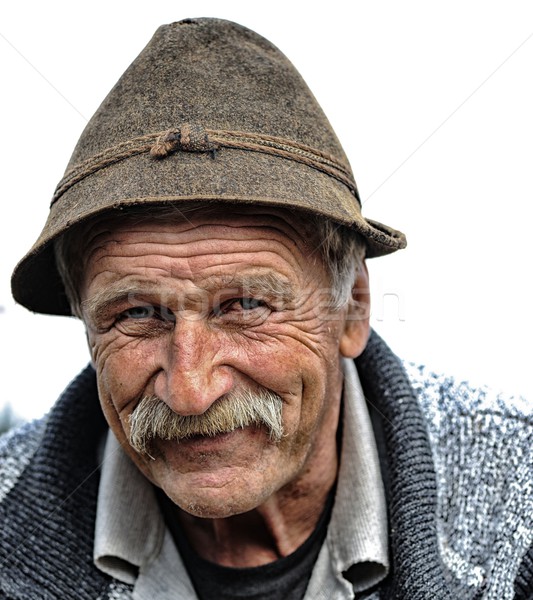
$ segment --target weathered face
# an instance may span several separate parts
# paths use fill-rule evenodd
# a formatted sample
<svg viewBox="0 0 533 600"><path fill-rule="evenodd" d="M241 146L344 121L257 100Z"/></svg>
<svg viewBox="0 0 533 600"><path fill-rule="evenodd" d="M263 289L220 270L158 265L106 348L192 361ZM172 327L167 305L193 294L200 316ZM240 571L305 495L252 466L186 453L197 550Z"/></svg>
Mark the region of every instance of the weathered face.
<svg viewBox="0 0 533 600"><path fill-rule="evenodd" d="M335 478L335 473L321 472L336 462L335 438L342 387L340 355L355 355L362 351L367 337L367 321L347 319L347 310L332 313L326 308L329 280L313 244L296 219L283 210L257 215L244 210L227 215L199 213L180 222L151 221L135 224L97 226L91 231L85 278L81 292L84 316L97 375L100 400L109 425L138 468L183 509L198 516L223 517L251 510L278 493L303 494L306 484L318 478ZM264 426L249 426L211 437L195 436L185 440L154 440L150 456L135 451L129 441L130 415L145 396L156 396L179 415L200 415L232 391L255 391L266 389L282 398L283 438L273 442Z"/></svg>

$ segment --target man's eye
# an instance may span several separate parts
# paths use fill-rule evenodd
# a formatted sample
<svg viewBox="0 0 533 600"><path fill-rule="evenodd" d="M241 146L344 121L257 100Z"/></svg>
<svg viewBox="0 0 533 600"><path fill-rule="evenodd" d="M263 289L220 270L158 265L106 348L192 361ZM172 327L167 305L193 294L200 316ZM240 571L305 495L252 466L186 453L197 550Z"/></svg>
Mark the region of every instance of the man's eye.
<svg viewBox="0 0 533 600"><path fill-rule="evenodd" d="M260 299L249 297L238 297L229 299L221 303L214 311L217 317L225 317L230 320L238 320L239 322L245 319L246 321L255 320L260 317L264 318L269 311L269 307L265 301Z"/></svg>
<svg viewBox="0 0 533 600"><path fill-rule="evenodd" d="M253 298L239 298L234 302L239 303L243 310L251 310L265 306L265 303L263 301Z"/></svg>
<svg viewBox="0 0 533 600"><path fill-rule="evenodd" d="M235 298L223 303L218 313L222 314L230 312L235 312L250 311L259 308L263 308L266 306L264 301L254 298L245 297L241 298Z"/></svg>
<svg viewBox="0 0 533 600"><path fill-rule="evenodd" d="M132 307L121 312L119 316L119 321L127 319L136 320L156 319L167 322L175 322L175 316L173 312L165 306L157 307L149 305L144 306L138 306Z"/></svg>
<svg viewBox="0 0 533 600"><path fill-rule="evenodd" d="M146 319L154 317L156 313L154 307L150 306L136 306L138 307L133 307L124 311L120 315L120 320L129 319Z"/></svg>
<svg viewBox="0 0 533 600"><path fill-rule="evenodd" d="M138 336L149 337L162 334L172 329L175 323L175 315L167 308L148 305L144 306L137 306L129 308L121 312L115 322L115 325L118 331L125 335L137 337Z"/></svg>

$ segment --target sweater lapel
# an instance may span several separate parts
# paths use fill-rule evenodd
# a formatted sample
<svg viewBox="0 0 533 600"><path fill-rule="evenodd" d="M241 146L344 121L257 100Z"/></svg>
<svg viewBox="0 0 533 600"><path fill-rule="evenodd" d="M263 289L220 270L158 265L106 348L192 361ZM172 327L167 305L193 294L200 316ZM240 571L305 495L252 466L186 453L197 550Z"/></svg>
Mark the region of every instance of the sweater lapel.
<svg viewBox="0 0 533 600"><path fill-rule="evenodd" d="M1 539L8 539L9 548L0 549L6 572L10 572L10 598L35 598L35 591L40 590L40 598L70 598L74 589L78 599L94 600L108 587L110 579L102 574L94 566L92 561L96 499L99 477L96 451L100 437L106 426L99 406L94 371L88 366L67 389L50 412L41 444L27 467L0 507L0 520L10 532Z"/></svg>
<svg viewBox="0 0 533 600"><path fill-rule="evenodd" d="M407 600L417 600L452 599L446 579L444 566L439 556L436 526L436 513L437 499L435 471L424 417L401 363L374 331L365 350L356 362L367 400L380 416L384 440L387 503L390 517L391 573L381 591L382 599Z"/></svg>

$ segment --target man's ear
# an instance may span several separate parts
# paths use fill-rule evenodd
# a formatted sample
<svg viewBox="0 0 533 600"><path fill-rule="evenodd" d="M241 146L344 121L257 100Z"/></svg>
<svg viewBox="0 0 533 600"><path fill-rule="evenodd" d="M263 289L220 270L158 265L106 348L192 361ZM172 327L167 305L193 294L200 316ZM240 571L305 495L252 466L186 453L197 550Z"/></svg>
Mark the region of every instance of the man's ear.
<svg viewBox="0 0 533 600"><path fill-rule="evenodd" d="M341 335L339 348L341 355L347 358L355 358L361 354L366 346L370 332L369 320L370 314L370 296L368 271L365 263L363 262L355 283L352 289L352 295L348 304L345 315L344 329Z"/></svg>

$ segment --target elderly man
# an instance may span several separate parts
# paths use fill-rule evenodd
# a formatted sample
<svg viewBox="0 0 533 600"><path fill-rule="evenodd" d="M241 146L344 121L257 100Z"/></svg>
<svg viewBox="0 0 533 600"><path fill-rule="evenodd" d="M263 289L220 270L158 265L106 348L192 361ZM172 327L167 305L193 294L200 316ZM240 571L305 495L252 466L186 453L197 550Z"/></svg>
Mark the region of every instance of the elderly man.
<svg viewBox="0 0 533 600"><path fill-rule="evenodd" d="M361 216L357 189L343 151L313 96L287 59L268 42L240 25L200 18L162 26L107 97L83 133L54 196L48 221L37 243L14 271L14 298L33 311L78 316L85 325L93 362L68 388L47 417L3 438L0 471L0 591L3 598L211 599L484 598L531 598L531 470L527 459L531 427L518 401L504 401L409 366L407 371L369 327L368 277L364 260L405 247L404 235Z"/></svg>

